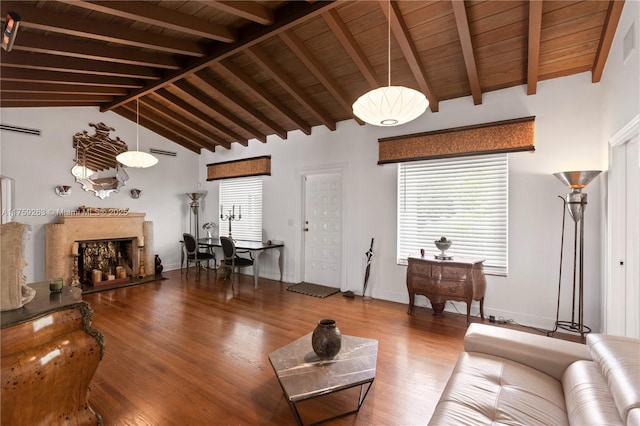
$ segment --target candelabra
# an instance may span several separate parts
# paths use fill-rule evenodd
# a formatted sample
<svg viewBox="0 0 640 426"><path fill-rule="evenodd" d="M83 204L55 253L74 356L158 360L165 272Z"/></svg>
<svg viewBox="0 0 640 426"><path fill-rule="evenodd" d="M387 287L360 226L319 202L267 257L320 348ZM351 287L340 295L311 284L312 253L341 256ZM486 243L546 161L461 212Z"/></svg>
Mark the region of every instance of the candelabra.
<svg viewBox="0 0 640 426"><path fill-rule="evenodd" d="M72 279L71 286L75 287L79 287L81 286L79 278L79 259L78 261L79 256L77 254L72 257L74 257L73 266L73 275Z"/></svg>
<svg viewBox="0 0 640 426"><path fill-rule="evenodd" d="M235 211L235 205L232 206L232 209L228 210L228 214L223 214L224 210L222 204L220 207L220 219L223 221L228 221L228 237L232 239L232 221L237 221L241 220L241 206L239 206L238 212L238 216L236 216Z"/></svg>

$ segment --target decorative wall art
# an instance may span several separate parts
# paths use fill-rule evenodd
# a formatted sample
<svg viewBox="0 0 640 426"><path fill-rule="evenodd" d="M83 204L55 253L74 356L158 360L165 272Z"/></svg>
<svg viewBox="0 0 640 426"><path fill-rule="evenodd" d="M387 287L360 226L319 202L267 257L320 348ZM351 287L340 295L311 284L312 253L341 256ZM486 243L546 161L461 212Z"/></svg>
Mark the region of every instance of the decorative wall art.
<svg viewBox="0 0 640 426"><path fill-rule="evenodd" d="M127 144L118 137L112 139L108 134L115 129L102 123L94 124L88 124L95 129L95 134L91 135L86 131L76 133L73 137L73 146L76 150L75 163L71 170L72 175L76 178L76 182L80 183L85 191L92 191L99 199L104 199L124 186L129 177L124 168L116 159L117 155L128 150Z"/></svg>

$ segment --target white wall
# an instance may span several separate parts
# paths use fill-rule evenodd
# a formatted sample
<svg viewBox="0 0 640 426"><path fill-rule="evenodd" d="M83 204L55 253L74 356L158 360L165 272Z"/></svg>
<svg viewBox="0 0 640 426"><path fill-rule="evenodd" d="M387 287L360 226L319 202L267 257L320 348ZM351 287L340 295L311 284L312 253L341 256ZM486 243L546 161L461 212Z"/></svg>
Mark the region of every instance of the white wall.
<svg viewBox="0 0 640 426"><path fill-rule="evenodd" d="M640 115L640 1L627 1L625 3L600 85L602 89L602 121L601 148L605 168L609 163L609 141L635 119ZM602 271L603 292L601 297L605 306L602 313L603 317L602 322L606 332L620 332L625 329L624 324L606 324L605 316L607 309L614 309L631 305L625 300L626 292L619 290L623 287L621 283L609 283L609 249L607 245L607 234L609 227L607 213L608 194L604 193L600 201L603 219L601 232L603 236L602 255L603 266ZM623 50L624 38L631 33L634 37L635 50L625 59ZM608 315L609 319L625 317L625 313L617 311ZM631 262L639 262L640 259L627 258L628 269ZM629 318L635 317L631 314Z"/></svg>
<svg viewBox="0 0 640 426"><path fill-rule="evenodd" d="M605 161L603 164L607 166L608 140L640 112L640 1L626 1L623 10L601 81L602 90L602 149ZM635 50L625 61L623 57L623 39L631 29L635 34Z"/></svg>
<svg viewBox="0 0 640 426"><path fill-rule="evenodd" d="M558 274L562 203L557 196L567 194L567 189L551 174L558 171L600 169L603 164L600 135L600 87L590 82L590 73L539 83L537 96L527 96L524 86L484 94L482 106L474 106L470 98L442 102L438 114L427 113L414 122L396 128L380 128L368 125L360 126L351 120L339 123L337 131L331 132L323 127L315 127L310 137L293 131L285 141L271 137L266 145L252 140L248 148L236 147L229 151L207 152L200 158L201 184L210 193L209 202L214 203L218 188L217 182L205 182L205 164L264 155L272 155L272 176L264 176L264 227L267 238L285 240L285 281L299 281L294 263L300 249L297 228L302 226L299 210L301 192L296 176L299 171L344 165L347 173L345 231L347 235L347 272L343 290L361 291L363 258L371 238L375 238L375 259L369 284L373 297L408 303L405 279L406 268L395 263L396 225L396 165L377 166L378 138L536 115L536 154L518 153L509 155L510 170L509 273L507 277L489 276L484 312L527 324L550 328L555 320ZM596 179L586 190L595 205L586 210L585 321L597 331L600 319L600 211L597 206L601 188L600 180ZM274 258L265 262L264 276L276 278ZM564 298L562 319L569 319L571 302ZM211 220L218 214L217 204L211 204L206 214ZM418 297L418 303L427 306L426 298ZM570 284L563 292L570 293Z"/></svg>
<svg viewBox="0 0 640 426"><path fill-rule="evenodd" d="M116 129L110 136L118 136L127 143L130 149L135 149L136 139L135 123L127 120L114 113L100 113L97 108L5 108L0 111L1 123L42 130L41 137L25 135L4 131L0 132L0 174L15 179L15 208L45 210L46 216L18 216L14 220L31 225L32 232L25 248L25 257L28 263L24 271L29 283L51 278L44 276L44 223L55 223L58 209L74 210L80 206L129 208L131 212L146 212L146 220L154 222L154 252L160 255L166 269L179 268L180 256L179 242L183 231L189 228L188 201L184 193L197 190L198 174L196 166L198 162L197 155L141 127L140 132L140 150L146 150L150 147L177 152L177 157L159 156L159 164L149 169L126 169L129 179L120 191L102 200L88 192L84 192L80 184L76 183L70 172L75 154L72 143L73 134L85 130L93 135L94 129L88 124L102 122ZM58 197L53 189L58 185L71 185L72 193L66 197ZM131 199L129 191L132 187L142 189L140 199Z"/></svg>

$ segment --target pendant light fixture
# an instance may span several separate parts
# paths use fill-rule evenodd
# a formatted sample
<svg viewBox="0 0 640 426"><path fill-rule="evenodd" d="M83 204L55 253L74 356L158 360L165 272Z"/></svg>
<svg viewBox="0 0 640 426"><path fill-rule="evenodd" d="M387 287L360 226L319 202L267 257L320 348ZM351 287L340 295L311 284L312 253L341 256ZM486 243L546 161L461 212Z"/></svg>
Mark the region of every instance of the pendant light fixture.
<svg viewBox="0 0 640 426"><path fill-rule="evenodd" d="M139 151L139 100L137 97L136 102L136 151L126 151L116 156L116 160L127 167L138 168L147 168L152 166L159 162L157 158L150 154L145 152Z"/></svg>
<svg viewBox="0 0 640 426"><path fill-rule="evenodd" d="M391 31L391 0L389 2L388 25L388 86L375 89L368 92L358 98L352 105L353 112L357 117L370 124L380 126L394 126L403 124L411 121L423 114L429 105L429 103L424 94L413 89L400 86L391 86L391 55L390 51L391 47L390 43Z"/></svg>

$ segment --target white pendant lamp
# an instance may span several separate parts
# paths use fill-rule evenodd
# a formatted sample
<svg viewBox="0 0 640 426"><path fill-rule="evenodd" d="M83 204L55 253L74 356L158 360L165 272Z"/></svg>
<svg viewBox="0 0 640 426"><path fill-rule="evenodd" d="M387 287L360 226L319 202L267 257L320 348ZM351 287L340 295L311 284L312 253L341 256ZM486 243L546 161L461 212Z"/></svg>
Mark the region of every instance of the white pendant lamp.
<svg viewBox="0 0 640 426"><path fill-rule="evenodd" d="M380 126L391 126L400 125L411 121L423 114L429 105L429 103L424 94L413 89L400 86L391 86L391 60L390 56L391 16L390 0L388 18L389 22L388 33L388 86L375 89L368 92L358 98L352 105L353 112L357 117L370 124Z"/></svg>
<svg viewBox="0 0 640 426"><path fill-rule="evenodd" d="M85 179L89 177L94 174L94 171L80 164L77 164L72 167L71 172L73 176L81 179Z"/></svg>
<svg viewBox="0 0 640 426"><path fill-rule="evenodd" d="M145 152L139 151L139 100L136 98L136 151L126 151L116 156L116 160L127 167L138 168L147 168L152 166L159 162L157 158L150 154Z"/></svg>

